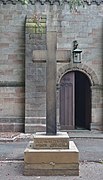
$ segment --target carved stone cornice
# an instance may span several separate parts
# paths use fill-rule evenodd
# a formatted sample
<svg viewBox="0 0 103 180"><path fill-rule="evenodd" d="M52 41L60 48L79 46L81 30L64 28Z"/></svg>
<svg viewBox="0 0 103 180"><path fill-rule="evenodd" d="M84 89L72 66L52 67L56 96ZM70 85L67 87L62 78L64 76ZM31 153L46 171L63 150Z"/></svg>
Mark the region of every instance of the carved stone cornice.
<svg viewBox="0 0 103 180"><path fill-rule="evenodd" d="M40 2L41 5L44 5L46 3L50 3L50 5L52 5L56 3L60 3L58 4L61 5L64 3L69 3L70 0L28 0L30 4L35 5L36 2ZM2 3L6 5L6 4L10 4L10 3L14 5L17 5L15 4L19 3L23 4L23 1L21 0L0 0L0 3ZM83 1L89 5L94 4L94 3L98 5L101 5L99 4L103 3L103 0L85 0Z"/></svg>

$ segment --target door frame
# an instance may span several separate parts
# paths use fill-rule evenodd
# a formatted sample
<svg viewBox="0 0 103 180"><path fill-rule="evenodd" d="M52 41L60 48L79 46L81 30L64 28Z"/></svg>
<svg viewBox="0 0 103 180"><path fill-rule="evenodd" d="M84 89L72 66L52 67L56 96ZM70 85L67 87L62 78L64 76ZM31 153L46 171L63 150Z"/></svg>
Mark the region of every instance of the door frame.
<svg viewBox="0 0 103 180"><path fill-rule="evenodd" d="M76 129L76 125L75 112L75 106L76 108L75 103L75 97L73 94L73 99L74 97L73 102L74 102L73 105L73 112L74 110L73 115L74 123L73 121L74 125L74 129ZM88 81L89 87L90 90L91 84L90 80L86 74L80 71L78 71L79 72L85 76L83 77L87 78L84 80ZM72 70L74 71L65 72L67 73L63 74L62 78L60 79L60 83L58 84L60 84L62 80L65 76L71 72L74 72L76 74L75 72L78 72L76 71L78 70ZM89 123L89 127L90 127L91 123L91 110L92 112L91 108L91 104L89 108L91 109L87 110L90 112L90 117L89 115L90 120ZM60 114L60 109L59 110L59 122L61 123L61 118L60 116L61 112ZM90 104L91 102L91 91L89 95L90 99ZM86 124L86 117L85 119L85 124ZM60 98L59 99L59 105L60 103ZM86 109L85 107L85 111L86 113ZM86 128L85 126L87 126L85 125L83 126ZM77 88L75 87L74 87L75 89ZM74 94L76 93L74 92L73 92ZM58 95L60 96L60 94ZM60 105L58 106L60 107ZM61 128L61 124L60 125ZM68 130L67 128L66 130ZM75 75L75 76L76 76L77 75ZM89 82L90 82L90 83L89 84ZM85 103L86 103L86 102L85 101ZM89 128L89 129L90 129L90 128Z"/></svg>
<svg viewBox="0 0 103 180"><path fill-rule="evenodd" d="M103 85L101 83L97 73L92 68L92 67L87 64L82 63L82 62L77 64L70 62L71 63L63 64L62 65L62 66L57 65L57 121L58 129L60 129L60 122L59 118L60 120L59 113L60 115L59 110L59 95L60 81L63 75L68 72L74 71L78 71L82 72L89 78L91 86L91 119L90 130L96 130L103 131L103 122L102 113L103 109L101 108L102 107L102 102L101 102L97 100L101 99L101 95L103 91ZM99 104L100 109L99 107L100 114L98 117L97 111L97 107ZM98 98L94 98L97 96L98 93ZM100 108L100 104L101 106Z"/></svg>

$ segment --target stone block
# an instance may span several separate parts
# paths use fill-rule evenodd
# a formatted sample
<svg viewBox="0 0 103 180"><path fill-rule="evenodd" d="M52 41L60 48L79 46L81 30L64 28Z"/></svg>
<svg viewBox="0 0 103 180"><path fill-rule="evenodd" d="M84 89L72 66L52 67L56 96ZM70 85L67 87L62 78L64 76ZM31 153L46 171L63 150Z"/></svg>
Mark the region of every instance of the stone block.
<svg viewBox="0 0 103 180"><path fill-rule="evenodd" d="M48 164L43 163L39 164L40 163L34 164L25 164L25 169L32 169L36 170L38 166L38 169L44 170L48 169L49 170L54 168L54 166L56 170L57 168L57 170L62 168L62 169L66 170L64 169L71 169L69 170L75 169L75 170L79 168L79 164L78 163L74 163L68 164L70 163L64 163L60 164L60 163L57 164L53 162L51 162Z"/></svg>
<svg viewBox="0 0 103 180"><path fill-rule="evenodd" d="M69 147L69 138L68 134L64 132L65 133L59 132L58 132L56 136L48 135L44 134L46 133L40 132L42 133L36 133L34 136L34 148L37 149L68 149Z"/></svg>
<svg viewBox="0 0 103 180"><path fill-rule="evenodd" d="M76 169L34 169L30 167L30 168L29 170L27 166L25 166L24 175L29 176L79 176L79 172L78 168Z"/></svg>
<svg viewBox="0 0 103 180"><path fill-rule="evenodd" d="M70 141L70 148L68 149L33 149L33 141L31 141L26 149L25 148L24 155L24 175L30 176L28 175L41 176L52 176L61 175L59 176L67 175L71 175L75 176L79 175L79 152L75 145L73 141Z"/></svg>
<svg viewBox="0 0 103 180"><path fill-rule="evenodd" d="M64 50L66 49L62 50L57 50L56 53L56 58L57 62L69 62L71 58L71 51L69 50ZM33 53L33 62L40 62L38 63L42 62L46 62L47 58L47 50L34 50Z"/></svg>
<svg viewBox="0 0 103 180"><path fill-rule="evenodd" d="M78 151L75 145L71 140L70 143L70 149L33 149L33 142L30 142L29 146L28 146L24 152L24 159L25 163L29 163L33 164L38 163L43 163L43 162L48 164L48 163L52 162L57 163L78 163L79 158L78 153Z"/></svg>
<svg viewBox="0 0 103 180"><path fill-rule="evenodd" d="M46 130L46 126L43 124L29 124L25 123L25 132L32 133L30 132L34 133L38 131L39 132L40 131L41 132ZM28 119L27 119L28 121L30 120Z"/></svg>

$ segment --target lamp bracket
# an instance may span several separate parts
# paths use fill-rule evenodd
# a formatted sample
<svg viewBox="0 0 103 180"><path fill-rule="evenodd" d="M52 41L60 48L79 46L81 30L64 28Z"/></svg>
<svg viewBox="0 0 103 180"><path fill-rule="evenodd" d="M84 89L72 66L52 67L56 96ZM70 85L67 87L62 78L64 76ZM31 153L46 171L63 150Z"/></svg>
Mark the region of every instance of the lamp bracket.
<svg viewBox="0 0 103 180"><path fill-rule="evenodd" d="M73 50L77 49L78 45L78 44L77 40L74 40L73 43Z"/></svg>

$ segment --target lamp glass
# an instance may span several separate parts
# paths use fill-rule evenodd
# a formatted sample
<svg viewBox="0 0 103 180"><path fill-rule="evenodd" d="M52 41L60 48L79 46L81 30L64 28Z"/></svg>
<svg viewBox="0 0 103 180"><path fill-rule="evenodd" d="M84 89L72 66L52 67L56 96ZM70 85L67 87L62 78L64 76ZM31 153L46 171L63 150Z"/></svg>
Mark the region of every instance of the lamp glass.
<svg viewBox="0 0 103 180"><path fill-rule="evenodd" d="M73 57L74 62L80 63L81 61L81 53L78 53L74 52L74 59Z"/></svg>

